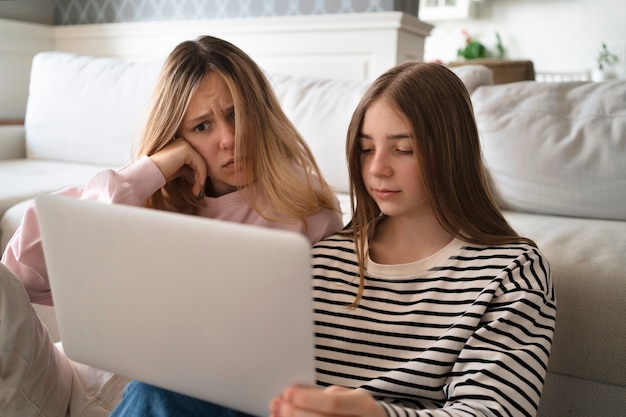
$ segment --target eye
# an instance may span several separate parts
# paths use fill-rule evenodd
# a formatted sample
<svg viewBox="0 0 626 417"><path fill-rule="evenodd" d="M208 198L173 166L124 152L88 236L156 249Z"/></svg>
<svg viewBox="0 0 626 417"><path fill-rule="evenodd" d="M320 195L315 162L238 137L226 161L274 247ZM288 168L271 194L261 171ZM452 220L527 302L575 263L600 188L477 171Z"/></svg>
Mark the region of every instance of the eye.
<svg viewBox="0 0 626 417"><path fill-rule="evenodd" d="M202 123L193 128L193 130L197 132L201 132L206 131L209 127L209 123L207 122L203 122L205 123Z"/></svg>
<svg viewBox="0 0 626 417"><path fill-rule="evenodd" d="M413 150L411 149L399 149L401 148L397 149L397 152L402 155L413 155Z"/></svg>
<svg viewBox="0 0 626 417"><path fill-rule="evenodd" d="M374 147L373 146L372 141L369 140L361 135L360 134L357 140L358 150L359 154L363 155L366 154L373 152Z"/></svg>
<svg viewBox="0 0 626 417"><path fill-rule="evenodd" d="M228 120L232 122L236 121L235 120L235 112L233 111L228 114Z"/></svg>

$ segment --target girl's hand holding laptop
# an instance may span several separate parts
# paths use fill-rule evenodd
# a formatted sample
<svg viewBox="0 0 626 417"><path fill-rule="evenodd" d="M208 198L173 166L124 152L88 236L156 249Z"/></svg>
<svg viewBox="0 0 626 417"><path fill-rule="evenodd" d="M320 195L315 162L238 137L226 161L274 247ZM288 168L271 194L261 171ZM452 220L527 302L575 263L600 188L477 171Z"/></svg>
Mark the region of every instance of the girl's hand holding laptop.
<svg viewBox="0 0 626 417"><path fill-rule="evenodd" d="M324 389L315 387L293 386L284 391L281 396L272 400L270 407L270 417L293 417L306 416L310 417L315 415L322 416L337 416L386 417L386 413L369 393L359 389L353 389L337 386L331 386Z"/></svg>

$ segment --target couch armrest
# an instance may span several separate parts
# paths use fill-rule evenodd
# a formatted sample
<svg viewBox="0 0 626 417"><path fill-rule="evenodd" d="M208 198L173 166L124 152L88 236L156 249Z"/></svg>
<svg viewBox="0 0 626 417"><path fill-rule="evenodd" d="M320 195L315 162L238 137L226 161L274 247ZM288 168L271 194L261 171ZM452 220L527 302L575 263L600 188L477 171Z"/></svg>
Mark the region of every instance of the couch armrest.
<svg viewBox="0 0 626 417"><path fill-rule="evenodd" d="M16 119L0 119L0 160L15 159L26 158L26 149L24 120Z"/></svg>

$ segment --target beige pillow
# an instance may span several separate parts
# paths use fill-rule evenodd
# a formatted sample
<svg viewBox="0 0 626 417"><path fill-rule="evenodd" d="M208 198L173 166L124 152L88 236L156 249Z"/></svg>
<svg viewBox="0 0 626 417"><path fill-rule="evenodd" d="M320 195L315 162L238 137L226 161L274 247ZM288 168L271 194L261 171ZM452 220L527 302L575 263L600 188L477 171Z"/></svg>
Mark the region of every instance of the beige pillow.
<svg viewBox="0 0 626 417"><path fill-rule="evenodd" d="M493 85L493 74L491 70L484 65L468 64L449 68L462 80L471 95L479 86Z"/></svg>
<svg viewBox="0 0 626 417"><path fill-rule="evenodd" d="M532 81L479 87L472 96L487 167L500 203L506 209L548 214L594 218L626 220L626 80L597 83L572 82L566 83L541 83Z"/></svg>

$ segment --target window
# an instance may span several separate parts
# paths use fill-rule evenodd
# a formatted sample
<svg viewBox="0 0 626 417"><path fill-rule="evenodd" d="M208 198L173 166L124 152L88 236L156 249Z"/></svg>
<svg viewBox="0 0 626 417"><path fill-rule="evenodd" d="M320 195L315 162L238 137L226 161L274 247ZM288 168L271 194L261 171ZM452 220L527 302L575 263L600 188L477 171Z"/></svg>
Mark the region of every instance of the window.
<svg viewBox="0 0 626 417"><path fill-rule="evenodd" d="M420 0L419 15L419 19L426 21L445 20L466 19L472 17L473 5L474 0Z"/></svg>

